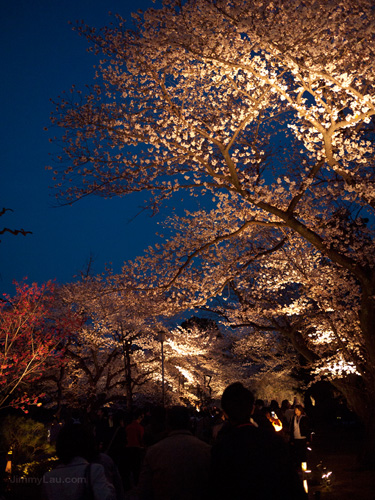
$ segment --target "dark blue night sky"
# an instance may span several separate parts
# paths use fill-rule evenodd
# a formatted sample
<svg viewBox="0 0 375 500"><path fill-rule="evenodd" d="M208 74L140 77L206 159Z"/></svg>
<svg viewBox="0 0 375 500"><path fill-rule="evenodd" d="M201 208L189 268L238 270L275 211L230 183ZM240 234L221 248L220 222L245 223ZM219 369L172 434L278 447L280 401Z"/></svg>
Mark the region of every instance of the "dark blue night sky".
<svg viewBox="0 0 375 500"><path fill-rule="evenodd" d="M159 230L156 220L144 215L129 222L138 212L144 196L108 200L89 198L68 207L56 207L53 190L48 187L53 184L51 172L44 168L51 163L50 154L56 152L56 146L48 142L53 131L45 132L53 106L50 101L73 84L79 87L92 82L94 71L95 57L87 52L87 42L72 31L69 21L83 20L88 24L100 27L111 21L108 12L117 12L129 19L130 11L154 5L149 0L17 0L1 1L0 37L2 74L1 83L1 140L0 209L4 207L14 209L0 218L0 227L30 230L34 234L26 236L1 235L0 252L0 293L14 293L13 281L28 277L28 281L41 283L53 278L59 283L72 281L75 274L84 268L90 256L94 257L94 270L97 274L104 270L105 263L112 263L115 271L120 270L123 261L133 258L153 242L153 234Z"/></svg>

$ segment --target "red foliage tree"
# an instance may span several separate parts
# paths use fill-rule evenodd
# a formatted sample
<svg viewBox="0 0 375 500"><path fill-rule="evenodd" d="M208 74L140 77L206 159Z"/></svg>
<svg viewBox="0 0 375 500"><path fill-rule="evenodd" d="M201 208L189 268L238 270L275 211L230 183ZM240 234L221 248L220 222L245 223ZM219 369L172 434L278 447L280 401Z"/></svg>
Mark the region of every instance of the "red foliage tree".
<svg viewBox="0 0 375 500"><path fill-rule="evenodd" d="M60 309L56 308L55 286L51 281L40 286L35 283L29 285L25 283L16 285L16 293L14 297L4 295L4 299L0 303L0 408L6 406L14 406L19 407L26 411L26 406L31 403L36 404L39 396L33 383L43 375L43 367L49 357L61 358L61 351L59 345L67 333L78 325L78 319L74 314L64 310L63 315Z"/></svg>

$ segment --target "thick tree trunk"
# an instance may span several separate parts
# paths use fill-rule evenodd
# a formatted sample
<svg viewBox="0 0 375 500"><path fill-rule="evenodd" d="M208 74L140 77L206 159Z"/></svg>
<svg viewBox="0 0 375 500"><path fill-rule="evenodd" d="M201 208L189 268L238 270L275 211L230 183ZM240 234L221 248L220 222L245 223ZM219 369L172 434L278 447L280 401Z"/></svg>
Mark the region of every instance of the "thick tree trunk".
<svg viewBox="0 0 375 500"><path fill-rule="evenodd" d="M375 393L374 388L366 387L363 381L360 377L353 375L344 380L332 381L333 385L339 389L346 399L350 409L355 412L358 417L363 424L364 434L363 442L358 443L358 457L360 465L368 469L375 469Z"/></svg>
<svg viewBox="0 0 375 500"><path fill-rule="evenodd" d="M360 323L362 334L362 351L361 356L353 360L362 376L352 375L348 376L344 379L336 380L332 382L341 392L346 398L348 405L356 414L363 424L364 430L364 440L359 450L359 457L362 465L367 468L375 469L375 299L375 273L370 274L369 272L366 280L362 282L362 291L360 315Z"/></svg>
<svg viewBox="0 0 375 500"><path fill-rule="evenodd" d="M375 401L374 401L371 408L369 408L369 414L366 420L365 425L365 432L364 441L360 453L360 462L365 468L375 470Z"/></svg>

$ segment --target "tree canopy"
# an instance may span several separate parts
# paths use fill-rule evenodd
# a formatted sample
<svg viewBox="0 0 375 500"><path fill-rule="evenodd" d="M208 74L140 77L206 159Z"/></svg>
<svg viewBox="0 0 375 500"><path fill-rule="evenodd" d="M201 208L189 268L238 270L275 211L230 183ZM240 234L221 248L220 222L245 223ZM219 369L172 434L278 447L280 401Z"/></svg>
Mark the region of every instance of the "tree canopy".
<svg viewBox="0 0 375 500"><path fill-rule="evenodd" d="M171 290L171 302L204 304L232 282L239 293L251 328L281 330L308 361L315 362L317 357L326 363L322 370L341 364L334 378L366 424L375 443L375 430L369 416L375 400L375 354L374 187L375 41L374 6L371 0L292 1L200 0L166 0L160 8L135 14L136 29L128 29L120 16L113 25L98 31L82 25L77 26L100 58L97 81L88 92L73 91L59 99L53 121L63 129L62 169L55 170L62 199L70 203L86 195L122 196L135 191L148 191L151 208L184 190L206 203L201 209L173 221L177 235L158 249L149 250L148 261L153 270L147 273L157 285ZM146 260L138 260L140 270Z"/></svg>

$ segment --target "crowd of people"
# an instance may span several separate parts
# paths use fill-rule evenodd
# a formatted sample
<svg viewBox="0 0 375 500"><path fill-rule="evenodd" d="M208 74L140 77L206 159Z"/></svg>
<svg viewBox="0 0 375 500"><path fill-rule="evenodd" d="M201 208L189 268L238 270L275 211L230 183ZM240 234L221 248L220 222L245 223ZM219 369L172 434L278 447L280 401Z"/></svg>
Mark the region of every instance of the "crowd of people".
<svg viewBox="0 0 375 500"><path fill-rule="evenodd" d="M50 440L56 440L56 450L60 465L44 475L42 483L44 500L184 500L223 499L302 500L307 498L301 479L301 462L306 462L306 451L310 437L309 423L302 406L284 401L280 407L275 400L267 408L261 400L254 401L253 393L238 382L226 387L221 400L221 410L203 411L198 419L187 407L175 406L167 409L156 407L147 412L136 411L129 422L120 414L116 420L101 409L90 424L77 414L72 416L62 428L56 420L50 428Z"/></svg>

